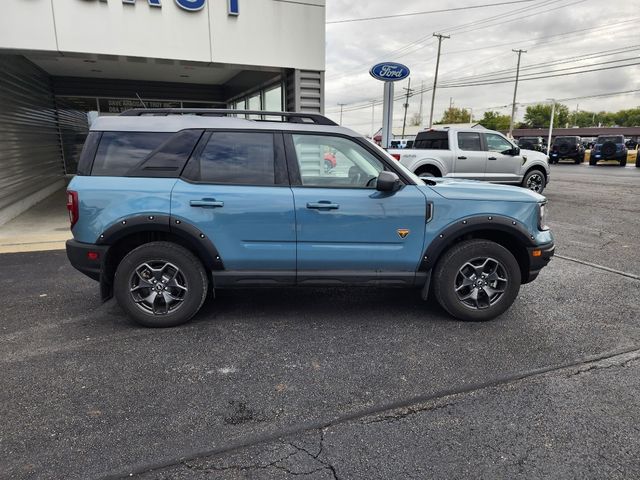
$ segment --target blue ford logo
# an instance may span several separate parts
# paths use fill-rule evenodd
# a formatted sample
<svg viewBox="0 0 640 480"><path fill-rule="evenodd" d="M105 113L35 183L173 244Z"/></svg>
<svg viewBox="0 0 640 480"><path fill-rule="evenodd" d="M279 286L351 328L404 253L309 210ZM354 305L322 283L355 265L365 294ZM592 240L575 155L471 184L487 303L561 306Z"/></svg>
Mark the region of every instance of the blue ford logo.
<svg viewBox="0 0 640 480"><path fill-rule="evenodd" d="M370 75L379 80L386 81L396 81L401 80L409 76L410 72L409 68L402 64L391 62L378 63L370 69Z"/></svg>

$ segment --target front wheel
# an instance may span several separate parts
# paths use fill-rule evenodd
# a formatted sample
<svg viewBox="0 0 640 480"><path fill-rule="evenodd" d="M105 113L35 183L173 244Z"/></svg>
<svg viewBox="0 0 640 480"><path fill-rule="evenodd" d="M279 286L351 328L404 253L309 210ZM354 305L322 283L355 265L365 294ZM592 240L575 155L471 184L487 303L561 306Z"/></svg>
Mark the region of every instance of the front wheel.
<svg viewBox="0 0 640 480"><path fill-rule="evenodd" d="M185 323L197 313L206 298L208 283L207 275L201 262L189 250L170 242L149 242L138 247L125 256L118 266L114 280L114 294L121 308L136 322L147 327L171 327Z"/></svg>
<svg viewBox="0 0 640 480"><path fill-rule="evenodd" d="M525 175L522 183L522 187L527 188L537 193L542 193L546 185L546 180L544 174L539 170L532 170Z"/></svg>
<svg viewBox="0 0 640 480"><path fill-rule="evenodd" d="M434 294L441 306L455 318L467 321L484 321L492 319L503 313L511 306L518 294L521 282L521 274L517 261L508 249L492 241L477 239L473 239L456 244L441 257L434 271L433 280Z"/></svg>

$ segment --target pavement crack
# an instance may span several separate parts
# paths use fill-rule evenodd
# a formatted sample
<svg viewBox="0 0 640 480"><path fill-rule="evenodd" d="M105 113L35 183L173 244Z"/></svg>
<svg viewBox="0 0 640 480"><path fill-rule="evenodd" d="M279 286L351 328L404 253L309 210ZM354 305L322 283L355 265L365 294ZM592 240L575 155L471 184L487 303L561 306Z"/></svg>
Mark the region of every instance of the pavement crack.
<svg viewBox="0 0 640 480"><path fill-rule="evenodd" d="M190 470L194 470L204 472L210 472L235 470L238 471L259 470L273 468L280 468L277 464L285 461L299 453L296 451L288 454L283 457L268 463L261 463L246 465L236 465L238 464L223 466L201 466L192 464L187 461L182 461L181 464Z"/></svg>
<svg viewBox="0 0 640 480"><path fill-rule="evenodd" d="M618 361L611 360L591 364L583 368L579 368L572 372L567 375L568 378L581 375L590 372L598 370L603 370L615 368L624 368L628 367L631 363L640 359L640 353L635 353L624 357Z"/></svg>
<svg viewBox="0 0 640 480"><path fill-rule="evenodd" d="M306 473L308 474L323 470L327 470L331 472L335 480L339 480L336 469L332 464L325 460L320 458L320 456L324 450L324 428L319 429L320 436L318 449L317 453L312 453L306 448L300 446L290 441L288 444L299 451L307 455L317 462L322 465L322 467L311 472Z"/></svg>
<svg viewBox="0 0 640 480"><path fill-rule="evenodd" d="M440 405L430 405L421 407L411 406L404 408L394 413L382 416L378 416L368 421L361 421L362 425L367 425L384 422L390 422L388 423L399 421L409 416L428 411L434 411L450 407L455 405L455 403L450 402Z"/></svg>

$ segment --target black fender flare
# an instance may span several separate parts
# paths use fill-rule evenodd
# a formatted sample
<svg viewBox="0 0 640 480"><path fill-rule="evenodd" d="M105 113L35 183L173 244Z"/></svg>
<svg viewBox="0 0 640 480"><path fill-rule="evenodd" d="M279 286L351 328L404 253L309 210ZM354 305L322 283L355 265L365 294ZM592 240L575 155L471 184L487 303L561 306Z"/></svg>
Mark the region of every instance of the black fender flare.
<svg viewBox="0 0 640 480"><path fill-rule="evenodd" d="M460 219L455 222L450 224L441 230L427 247L422 257L419 269L419 271L430 271L436 264L440 256L452 243L457 238L480 231L485 231L500 232L508 234L513 237L525 247L536 247L535 238L523 223L508 217L497 215L475 215Z"/></svg>
<svg viewBox="0 0 640 480"><path fill-rule="evenodd" d="M132 234L150 232L159 232L173 234L179 237L198 254L207 268L211 270L224 270L224 265L218 250L212 240L196 227L183 219L166 215L147 214L129 217L122 219L108 227L98 238L95 243L99 245L113 245L120 240Z"/></svg>

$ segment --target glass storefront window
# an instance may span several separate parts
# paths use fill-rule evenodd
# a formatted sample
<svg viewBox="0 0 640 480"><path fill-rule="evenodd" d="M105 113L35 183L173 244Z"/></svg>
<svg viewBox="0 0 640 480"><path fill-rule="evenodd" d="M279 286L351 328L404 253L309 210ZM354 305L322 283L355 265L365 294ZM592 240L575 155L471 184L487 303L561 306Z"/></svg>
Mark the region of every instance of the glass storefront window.
<svg viewBox="0 0 640 480"><path fill-rule="evenodd" d="M282 111L282 89L280 85L269 90L265 91L264 95L265 101L264 110L269 111Z"/></svg>

